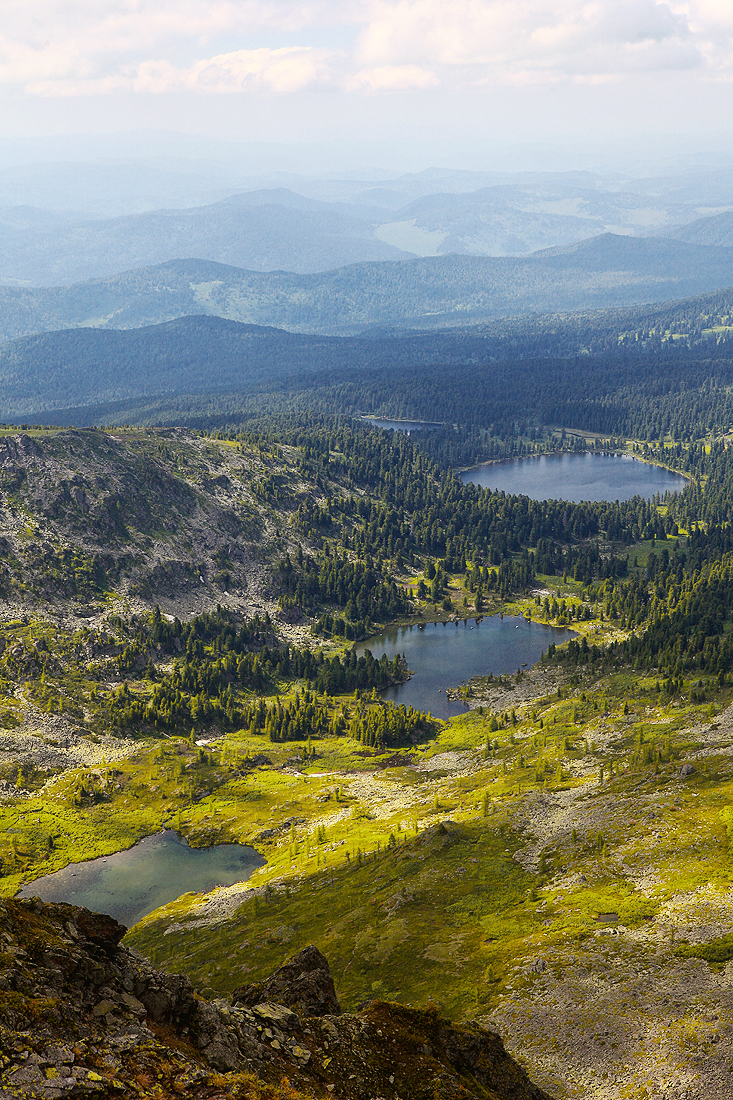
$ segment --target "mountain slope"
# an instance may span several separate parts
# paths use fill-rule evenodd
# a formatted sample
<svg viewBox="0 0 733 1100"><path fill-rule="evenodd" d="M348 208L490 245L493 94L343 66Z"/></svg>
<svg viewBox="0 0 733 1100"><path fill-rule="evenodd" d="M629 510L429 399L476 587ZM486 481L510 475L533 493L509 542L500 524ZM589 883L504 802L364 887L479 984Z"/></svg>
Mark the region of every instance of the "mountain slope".
<svg viewBox="0 0 733 1100"><path fill-rule="evenodd" d="M495 255L526 254L541 248L565 246L607 232L642 236L654 227L659 234L664 227L688 220L696 212L690 206L615 190L604 190L597 179L548 176L498 184L466 193L433 194L417 198L396 212L389 221L378 228L376 235L392 244L413 239L413 250L419 252L420 233L439 254L457 253Z"/></svg>
<svg viewBox="0 0 733 1100"><path fill-rule="evenodd" d="M284 271L254 272L200 260L181 260L67 287L27 289L0 287L0 338L13 339L31 333L78 326L132 328L193 314L209 314L248 323L316 333L346 333L377 325L433 327L448 324L480 322L509 315L617 307L646 302L662 302L717 290L733 284L733 248L714 248L657 238L639 239L605 233L588 241L523 257L440 256L393 262L360 263L310 275Z"/></svg>
<svg viewBox="0 0 733 1100"><path fill-rule="evenodd" d="M36 420L48 423L202 423L202 416L241 416L256 401L353 414L366 410L403 418L463 424L514 421L517 417L544 424L558 423L614 433L643 431L637 417L669 400L678 402L676 417L696 415L685 395L691 386L714 383L725 388L729 385L733 288L662 305L523 317L421 332L389 325L352 337L301 333L203 315L181 317L160 324L125 330L80 328L29 336L0 345L0 417L9 422ZM715 406L716 423L726 413L727 397ZM564 263L573 262L564 249L556 259Z"/></svg>
<svg viewBox="0 0 733 1100"><path fill-rule="evenodd" d="M669 231L666 235L672 239L698 245L730 248L733 244L733 212L727 211L696 220L691 223Z"/></svg>
<svg viewBox="0 0 733 1100"><path fill-rule="evenodd" d="M129 269L191 256L258 270L288 269L301 272L325 270L356 261L394 259L410 255L374 237L370 221L340 210L337 204L323 204L308 200L283 202L283 194L276 192L269 201L227 199L209 205L183 210L164 210L97 221L85 221L38 230L6 231L0 238L0 280L6 284L54 286L121 272Z"/></svg>
<svg viewBox="0 0 733 1100"><path fill-rule="evenodd" d="M350 358L359 363L361 345L331 337L312 337L207 317L186 317L157 326L126 331L73 330L30 337L0 347L0 414L16 418L29 416L41 410L119 400L162 393L211 392L225 387L254 393L265 384L271 386L293 372L295 362L301 377L337 361L341 365ZM369 341L363 345L367 360L371 361Z"/></svg>
<svg viewBox="0 0 733 1100"><path fill-rule="evenodd" d="M2 1095L54 1100L83 1096L215 1097L232 1100L327 1095L335 1090L346 1100L365 1100L378 1095L400 1095L407 1100L460 1097L470 1100L550 1100L506 1052L499 1035L475 1024L456 1026L436 1012L376 1001L360 1015L342 1014L337 1002L322 1007L313 996L303 1005L303 990L316 989L317 978L333 987L326 961L314 947L300 953L274 975L280 991L247 1004L210 1003L197 994L187 978L157 970L138 954L118 944L126 929L111 918L66 904L52 905L35 900L28 903L0 902L0 924L5 948L0 964L5 995L0 1005L0 1037L3 1043Z"/></svg>

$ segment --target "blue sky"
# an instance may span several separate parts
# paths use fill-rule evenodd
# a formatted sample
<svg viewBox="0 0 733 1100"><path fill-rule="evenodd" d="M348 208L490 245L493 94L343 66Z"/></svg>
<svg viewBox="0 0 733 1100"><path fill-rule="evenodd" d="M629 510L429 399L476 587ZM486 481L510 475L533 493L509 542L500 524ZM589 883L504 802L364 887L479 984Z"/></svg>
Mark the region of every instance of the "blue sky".
<svg viewBox="0 0 733 1100"><path fill-rule="evenodd" d="M359 0L3 0L0 28L0 131L4 135L105 132L157 127L237 141L311 142L403 142L416 150L452 150L450 156L470 156L499 142L635 140L648 133L683 136L699 146L733 147L733 0Z"/></svg>

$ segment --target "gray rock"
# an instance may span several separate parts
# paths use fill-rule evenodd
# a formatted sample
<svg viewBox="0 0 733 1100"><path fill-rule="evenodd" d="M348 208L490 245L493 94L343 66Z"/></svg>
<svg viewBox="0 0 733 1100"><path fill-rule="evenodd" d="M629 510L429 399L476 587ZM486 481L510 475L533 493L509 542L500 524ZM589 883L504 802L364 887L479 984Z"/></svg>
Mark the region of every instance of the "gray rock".
<svg viewBox="0 0 733 1100"><path fill-rule="evenodd" d="M273 1003L262 1003L254 1006L252 1010L254 1015L267 1022L270 1026L274 1026L282 1028L286 1030L295 1030L299 1029L301 1025L299 1016L288 1008L284 1006Z"/></svg>
<svg viewBox="0 0 733 1100"><path fill-rule="evenodd" d="M327 961L315 946L310 945L288 960L265 981L246 987L236 988L232 996L232 1003L251 1007L268 1003L283 1005L304 1017L315 1017L329 1015L338 1015L341 1011Z"/></svg>
<svg viewBox="0 0 733 1100"><path fill-rule="evenodd" d="M108 922L65 904L0 900L0 938L5 947L3 957L18 996L9 1006L0 998L4 1064L0 1069L0 1100L59 1100L132 1095L126 1051L134 1053L136 1070L159 1082L166 1095L204 1096L214 1092L224 1100L240 1095L240 1082L225 1083L211 1071L265 1075L270 1082L295 1073L299 1095L333 1093L347 1100L371 1100L378 1097L427 1097L428 1091L414 1091L415 1081L428 1082L431 1096L496 1096L498 1100L550 1100L507 1055L498 1036L474 1024L456 1026L433 1010L421 1011L376 1000L362 1016L341 1015L327 963L315 946L301 951L265 981L244 991L255 996L253 1007L197 997L188 978L160 972L138 953L120 946L109 950ZM56 1001L60 1014L39 1022L36 1005L48 982L48 968L18 946L18 928L36 935L40 926L47 942L57 942L59 985ZM147 1010L163 1028L149 1031L140 1015ZM303 1024L295 1007L310 1018ZM79 931L76 939L69 936L69 926ZM99 930L97 943L87 932Z"/></svg>

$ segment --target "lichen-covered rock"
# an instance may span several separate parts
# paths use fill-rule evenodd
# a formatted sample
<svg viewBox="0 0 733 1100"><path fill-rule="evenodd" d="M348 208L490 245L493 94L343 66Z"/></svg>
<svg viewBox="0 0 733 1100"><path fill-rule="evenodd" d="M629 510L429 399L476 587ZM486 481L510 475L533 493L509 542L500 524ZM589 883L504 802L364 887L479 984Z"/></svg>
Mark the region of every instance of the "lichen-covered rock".
<svg viewBox="0 0 733 1100"><path fill-rule="evenodd" d="M253 1006L268 1001L285 1006L302 1015L312 1017L339 1014L341 1010L327 960L314 945L305 948L289 959L265 981L236 989L232 996L233 1003L245 1006Z"/></svg>
<svg viewBox="0 0 733 1100"><path fill-rule="evenodd" d="M400 1096L401 1100L549 1100L505 1051L499 1036L474 1024L456 1026L436 1013L377 1001L359 1015L341 1014L326 960L315 947L306 948L256 987L253 1004L208 1001L197 995L188 977L160 972L137 952L119 945L124 928L112 919L69 905L29 901L0 901L0 1100L63 1100L81 1097L153 1096L234 1100L255 1096L262 1100L282 1098L281 1083L287 1078L289 1100L334 1096L347 1100Z"/></svg>

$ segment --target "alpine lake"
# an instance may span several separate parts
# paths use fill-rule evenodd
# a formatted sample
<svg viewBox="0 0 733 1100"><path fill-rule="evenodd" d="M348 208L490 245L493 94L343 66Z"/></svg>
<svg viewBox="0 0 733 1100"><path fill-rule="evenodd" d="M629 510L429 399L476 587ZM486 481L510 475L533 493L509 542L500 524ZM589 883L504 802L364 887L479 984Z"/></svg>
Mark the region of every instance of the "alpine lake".
<svg viewBox="0 0 733 1100"><path fill-rule="evenodd" d="M204 892L248 879L265 859L251 847L228 843L201 849L192 848L171 829L147 837L131 848L106 857L72 865L24 886L18 897L40 896L45 901L66 901L111 915L130 927L147 914L189 891ZM359 653L368 647L376 657L403 654L413 674L408 681L382 691L382 698L425 711L444 721L466 711L466 704L445 694L474 676L503 675L535 664L550 645L573 637L573 631L537 623L523 617L499 614L471 619L394 627L358 646ZM569 454L565 453L489 464L461 472L462 481L537 499L563 499L571 501L621 500L680 491L687 481L682 476L624 455ZM426 427L418 423L382 422L380 426L402 431Z"/></svg>
<svg viewBox="0 0 733 1100"><path fill-rule="evenodd" d="M449 698L445 688L455 687L475 676L502 675L535 664L552 643L558 644L574 636L571 630L533 622L525 617L497 615L447 622L435 622L393 628L357 647L359 653L369 648L376 658L386 653L390 660L402 653L413 675L404 683L385 689L379 695L395 704L430 712L437 718L445 720L465 712L469 708L459 700Z"/></svg>
<svg viewBox="0 0 733 1100"><path fill-rule="evenodd" d="M165 830L144 838L131 848L86 862L71 864L59 871L30 882L18 893L18 897L39 897L46 902L67 902L110 915L128 928L157 908L174 900L186 892L207 892L218 886L225 886L248 879L266 861L254 848L237 844L225 844L202 848L193 848L173 830Z"/></svg>
<svg viewBox="0 0 733 1100"><path fill-rule="evenodd" d="M512 495L524 495L536 500L565 500L576 503L627 500L637 496L648 499L684 489L688 479L679 474L624 454L564 453L559 453L484 464L462 471L459 476L463 482Z"/></svg>

